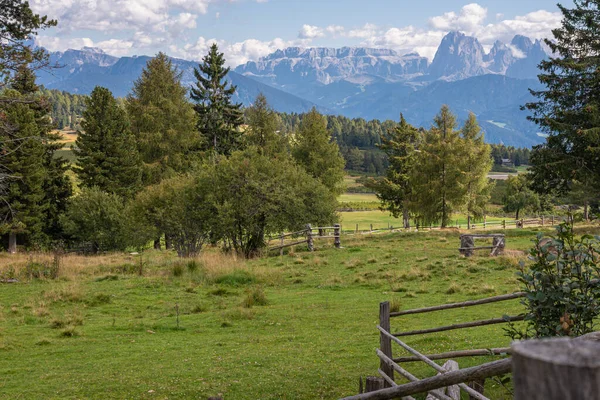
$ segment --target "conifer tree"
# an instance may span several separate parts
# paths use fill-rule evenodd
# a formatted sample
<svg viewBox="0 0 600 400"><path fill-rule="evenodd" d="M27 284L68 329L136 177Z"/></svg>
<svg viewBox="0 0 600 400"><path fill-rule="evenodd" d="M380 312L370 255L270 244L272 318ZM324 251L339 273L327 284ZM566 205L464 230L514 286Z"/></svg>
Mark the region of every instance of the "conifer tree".
<svg viewBox="0 0 600 400"><path fill-rule="evenodd" d="M462 175L460 182L465 189L464 208L468 214L478 219L484 216L485 208L491 194L492 185L488 178L488 174L491 169L493 162L491 155L491 147L484 142L484 136L474 114L471 112L461 131L462 135L463 145L459 155L461 159Z"/></svg>
<svg viewBox="0 0 600 400"><path fill-rule="evenodd" d="M141 181L141 163L136 145L135 139L131 133L125 110L120 107L109 90L102 87L96 87L86 101L87 107L83 114L82 129L75 144L73 151L77 157L75 170L82 186L90 188L96 187L108 193L112 193L129 199L140 189Z"/></svg>
<svg viewBox="0 0 600 400"><path fill-rule="evenodd" d="M295 143L292 149L292 156L310 175L319 180L334 194L340 194L343 190L344 167L345 163L337 144L333 139L327 128L327 121L314 107L311 111L303 116L302 120L295 134Z"/></svg>
<svg viewBox="0 0 600 400"><path fill-rule="evenodd" d="M195 83L191 90L191 98L196 103L194 108L198 116L198 130L206 147L215 154L228 155L233 151L239 148L241 144L241 132L239 128L243 123L243 114L241 110L241 103L233 104L231 98L237 89L225 79L231 68L224 68L225 61L223 53L219 53L217 44L214 43L198 68L194 68Z"/></svg>
<svg viewBox="0 0 600 400"><path fill-rule="evenodd" d="M184 172L190 169L198 159L198 150L200 141L196 132L196 116L193 108L186 97L187 91L180 83L181 75L173 65L171 60L163 53L159 53L153 59L149 60L139 79L135 81L131 94L127 97L126 108L131 124L131 129L138 145L138 149L144 166L142 183L146 185L157 183L164 178L179 172Z"/></svg>
<svg viewBox="0 0 600 400"><path fill-rule="evenodd" d="M533 186L540 194L554 191L567 192L578 182L596 193L600 193L600 92L598 88L600 81L600 2L587 0L574 0L574 8L569 9L559 4L558 6L563 15L562 26L553 30L553 38L545 41L555 55L540 63L541 74L539 76L540 82L547 88L539 91L531 91L539 100L525 106L534 113L530 119L536 123L549 135L545 144L536 147L531 155Z"/></svg>
<svg viewBox="0 0 600 400"><path fill-rule="evenodd" d="M270 156L282 154L286 151L287 140L284 136L280 134L280 123L278 115L269 105L265 96L261 93L257 97L252 106L248 107L245 112L248 126L244 136L248 145L257 147L260 154Z"/></svg>
<svg viewBox="0 0 600 400"><path fill-rule="evenodd" d="M389 163L386 176L383 180L371 180L366 185L375 190L378 198L382 204L381 209L389 212L396 218L403 215L403 227L410 228L410 207L414 196L411 175L418 156L417 149L422 139L422 133L407 122L401 114L400 123L386 135L382 135L380 149L384 151L388 157Z"/></svg>
<svg viewBox="0 0 600 400"><path fill-rule="evenodd" d="M434 120L434 125L425 135L423 144L419 148L419 156L410 179L414 182L415 201L413 205L414 212L420 217L421 222L425 225L440 222L442 227L447 227L451 220L453 212L464 203L464 183L461 179L460 147L461 147L460 133L457 129L456 117L451 113L449 107L444 105Z"/></svg>

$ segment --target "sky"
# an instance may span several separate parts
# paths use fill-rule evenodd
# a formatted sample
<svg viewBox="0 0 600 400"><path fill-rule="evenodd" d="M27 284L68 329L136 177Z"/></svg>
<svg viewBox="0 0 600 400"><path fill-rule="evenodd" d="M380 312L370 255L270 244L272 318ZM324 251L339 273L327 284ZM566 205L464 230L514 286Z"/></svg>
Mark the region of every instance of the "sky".
<svg viewBox="0 0 600 400"><path fill-rule="evenodd" d="M58 20L58 27L39 32L36 42L51 51L63 51L70 48L95 47L115 56L153 55L162 50L171 56L196 61L201 60L212 43L216 42L231 66L257 60L279 49L292 46L309 47L329 47L362 46L393 49L401 53L417 52L431 60L444 35L455 30L477 37L487 51L497 39L507 43L518 33L536 39L551 37L551 29L560 26L561 16L555 0L480 0L475 2L452 0L184 0L30 0L30 5L35 12ZM573 0L563 0L561 4L571 8Z"/></svg>

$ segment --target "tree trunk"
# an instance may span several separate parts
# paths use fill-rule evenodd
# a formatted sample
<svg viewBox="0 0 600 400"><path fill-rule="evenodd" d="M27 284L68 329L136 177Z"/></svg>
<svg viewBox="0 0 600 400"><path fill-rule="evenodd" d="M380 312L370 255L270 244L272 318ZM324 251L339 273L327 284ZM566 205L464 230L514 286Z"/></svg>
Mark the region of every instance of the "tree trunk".
<svg viewBox="0 0 600 400"><path fill-rule="evenodd" d="M584 203L584 219L587 223L589 220L589 204L588 200L585 200Z"/></svg>
<svg viewBox="0 0 600 400"><path fill-rule="evenodd" d="M8 252L11 254L16 254L17 252L17 236L15 232L11 231L9 234L9 241Z"/></svg>
<svg viewBox="0 0 600 400"><path fill-rule="evenodd" d="M165 246L166 250L170 250L173 249L173 241L171 236L167 234L165 234Z"/></svg>
<svg viewBox="0 0 600 400"><path fill-rule="evenodd" d="M403 220L404 228L406 229L410 229L410 218L408 210L405 208L403 211Z"/></svg>
<svg viewBox="0 0 600 400"><path fill-rule="evenodd" d="M154 240L154 249L159 250L161 250L161 243L160 238Z"/></svg>

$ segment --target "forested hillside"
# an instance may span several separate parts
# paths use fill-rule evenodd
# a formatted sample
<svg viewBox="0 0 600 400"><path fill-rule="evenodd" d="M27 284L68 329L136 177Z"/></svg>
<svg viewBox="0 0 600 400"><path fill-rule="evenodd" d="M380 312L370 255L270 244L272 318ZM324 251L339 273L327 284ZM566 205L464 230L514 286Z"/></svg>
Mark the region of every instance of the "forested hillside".
<svg viewBox="0 0 600 400"><path fill-rule="evenodd" d="M66 128L76 130L80 128L79 122L82 114L85 109L85 96L52 89L48 89L42 88L41 91L43 96L47 98L51 105L50 114L53 123L57 129L64 129Z"/></svg>

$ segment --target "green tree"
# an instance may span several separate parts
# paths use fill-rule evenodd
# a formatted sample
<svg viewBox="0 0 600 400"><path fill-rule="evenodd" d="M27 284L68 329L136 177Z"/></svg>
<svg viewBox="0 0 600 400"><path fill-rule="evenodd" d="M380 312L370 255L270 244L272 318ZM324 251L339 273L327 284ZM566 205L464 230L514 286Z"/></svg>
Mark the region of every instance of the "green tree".
<svg viewBox="0 0 600 400"><path fill-rule="evenodd" d="M416 164L412 170L410 179L413 183L413 191L415 200L412 204L414 213L419 216L422 223L426 225L440 222L442 227L447 227L451 220L453 212L463 205L465 189L462 181L461 152L462 145L459 131L457 130L456 118L445 104L434 120L434 126L425 133L423 142L419 149L419 154Z"/></svg>
<svg viewBox="0 0 600 400"><path fill-rule="evenodd" d="M226 248L230 248L247 257L255 256L265 248L265 236L283 231L301 229L308 223L317 225L333 223L337 219L335 211L337 204L335 195L322 184L310 176L304 169L285 157L271 158L260 154L257 149L252 147L246 150L234 152L230 157L215 164L205 166L197 179L196 190L200 199L211 197L217 211L212 230L213 238L222 240Z"/></svg>
<svg viewBox="0 0 600 400"><path fill-rule="evenodd" d="M507 183L506 192L503 199L504 207L504 212L515 212L515 219L519 219L519 215L521 211L537 211L541 209L540 196L529 187L529 182L527 174L520 174L518 175L509 176Z"/></svg>
<svg viewBox="0 0 600 400"><path fill-rule="evenodd" d="M232 104L231 99L237 88L229 83L225 79L231 68L224 68L225 61L223 54L218 52L218 46L214 43L198 68L194 68L195 83L191 90L191 97L195 103L195 108L198 118L198 130L205 146L215 154L228 155L240 146L242 133L240 127L243 123L243 114L241 110L241 104Z"/></svg>
<svg viewBox="0 0 600 400"><path fill-rule="evenodd" d="M460 155L462 166L462 176L460 180L465 190L464 207L468 214L480 219L484 215L486 206L491 196L492 184L488 178L493 162L491 155L491 147L484 142L484 136L481 130L474 114L470 112L469 117L462 129L463 149Z"/></svg>
<svg viewBox="0 0 600 400"><path fill-rule="evenodd" d="M245 137L247 145L252 146L256 146L261 154L272 156L285 153L289 144L286 138L281 134L279 117L275 111L268 105L266 97L260 93L253 104L245 110L248 127L245 133Z"/></svg>
<svg viewBox="0 0 600 400"><path fill-rule="evenodd" d="M131 130L138 145L138 150L144 165L142 181L144 185L154 184L167 177L173 176L177 173L188 171L199 159L198 150L200 143L196 130L196 116L193 108L187 98L187 91L181 84L180 79L181 75L172 64L171 60L163 53L158 53L156 57L149 60L139 79L134 82L132 94L128 95L126 102L126 108L131 124Z"/></svg>
<svg viewBox="0 0 600 400"><path fill-rule="evenodd" d="M115 194L109 194L97 188L87 188L83 187L81 192L70 200L65 214L61 216L61 223L66 233L79 245L89 244L93 252L117 250L124 250L127 245L126 236L124 236L126 216L122 198Z"/></svg>
<svg viewBox="0 0 600 400"><path fill-rule="evenodd" d="M346 159L346 165L348 169L355 171L359 171L363 169L364 159L363 154L357 147L353 147L348 151Z"/></svg>
<svg viewBox="0 0 600 400"><path fill-rule="evenodd" d="M343 192L343 188L344 167L345 163L338 146L327 129L327 120L314 107L309 113L305 114L295 134L295 142L292 148L292 154L297 163L304 167L309 174L323 183L333 194L337 195Z"/></svg>
<svg viewBox="0 0 600 400"><path fill-rule="evenodd" d="M403 218L403 227L410 228L410 213L411 203L414 199L413 184L411 178L418 154L417 149L423 137L422 133L406 121L402 114L399 122L387 135L382 135L380 149L388 156L389 164L385 178L378 180L371 180L367 182L366 186L375 190L378 198L381 202L381 209L388 211L397 219L401 214Z"/></svg>
<svg viewBox="0 0 600 400"><path fill-rule="evenodd" d="M90 188L96 186L101 190L109 193L113 193L125 198L130 198L140 189L141 181L141 162L134 137L131 133L125 110L119 107L111 92L107 89L102 87L96 87L86 102L86 109L83 114L82 129L77 138L73 151L77 158L76 162L77 166L75 170L82 186Z"/></svg>
<svg viewBox="0 0 600 400"><path fill-rule="evenodd" d="M557 190L563 193L570 191L571 181L578 181L597 194L600 190L600 98L600 91L596 89L600 84L600 57L600 5L599 1L581 0L574 0L574 8L568 9L562 5L558 5L563 17L561 26L552 31L554 38L545 41L555 56L541 62L539 79L546 89L531 92L539 101L526 104L526 108L532 111L531 120L535 122L549 135L545 144L535 147L531 156L533 186L539 193L546 193Z"/></svg>

